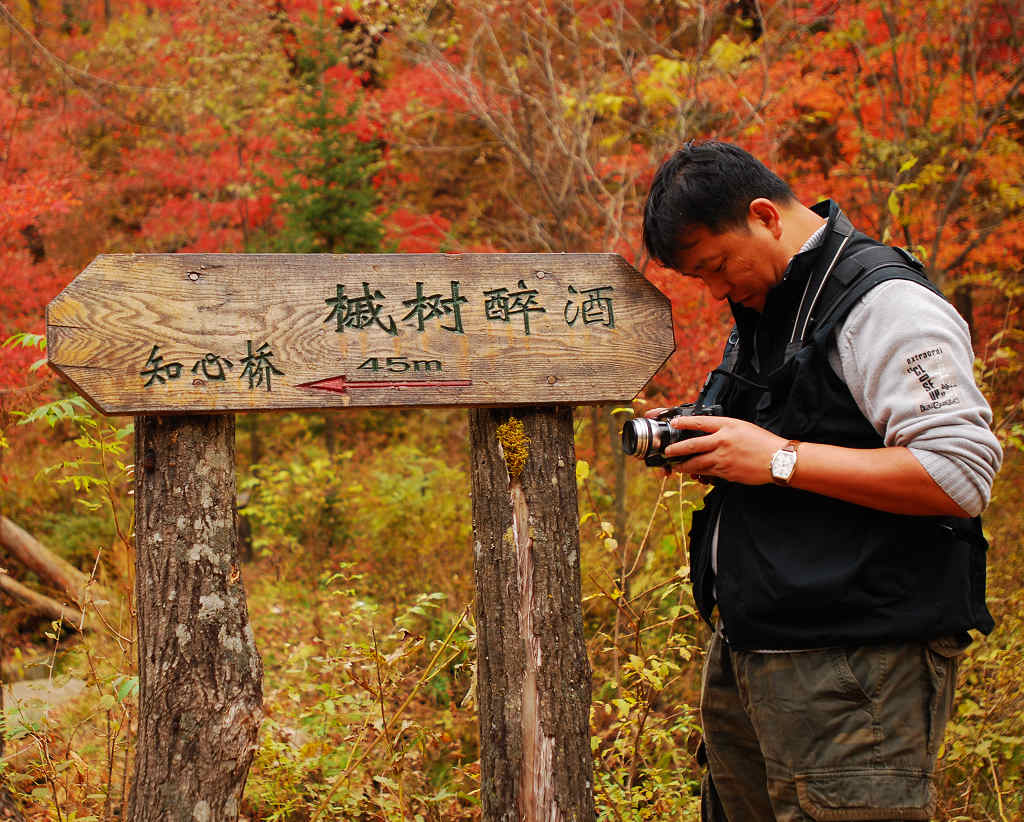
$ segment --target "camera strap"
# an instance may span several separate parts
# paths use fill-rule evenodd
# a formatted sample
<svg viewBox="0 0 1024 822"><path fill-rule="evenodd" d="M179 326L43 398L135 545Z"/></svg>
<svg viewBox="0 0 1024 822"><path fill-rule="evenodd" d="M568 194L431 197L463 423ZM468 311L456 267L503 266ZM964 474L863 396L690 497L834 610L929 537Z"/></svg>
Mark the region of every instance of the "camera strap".
<svg viewBox="0 0 1024 822"><path fill-rule="evenodd" d="M820 316L814 319L813 337L819 345L825 344L829 336L837 325L842 322L853 307L868 291L885 281L900 279L915 282L942 296L941 292L925 275L922 264L908 252L900 248L880 245L872 245L844 261L835 276L836 283Z"/></svg>
<svg viewBox="0 0 1024 822"><path fill-rule="evenodd" d="M723 358L720 364L708 374L695 405L701 408L710 408L714 406L723 407L727 392L734 380L742 382L761 390L766 390L765 386L748 379L735 371L740 352L739 347L740 334L737 326L734 326L728 336L723 352Z"/></svg>
<svg viewBox="0 0 1024 822"><path fill-rule="evenodd" d="M850 236L845 239L819 283L814 298L806 305L802 303L795 322L793 334L787 347L787 359L803 347L811 334L819 342L824 342L836 324L841 321L856 302L869 290L884 281L892 279L904 279L917 282L939 293L924 274L922 264L913 256L901 248L883 245L862 236L853 238L853 244L865 244L839 262L838 257L849 244Z"/></svg>

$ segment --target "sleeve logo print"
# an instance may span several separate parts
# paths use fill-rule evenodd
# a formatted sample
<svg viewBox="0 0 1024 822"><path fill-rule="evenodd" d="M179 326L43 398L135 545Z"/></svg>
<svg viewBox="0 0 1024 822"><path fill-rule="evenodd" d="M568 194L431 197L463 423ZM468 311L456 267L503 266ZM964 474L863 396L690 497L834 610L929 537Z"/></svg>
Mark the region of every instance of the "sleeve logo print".
<svg viewBox="0 0 1024 822"><path fill-rule="evenodd" d="M946 366L945 356L941 345L915 354L905 356L906 367L905 372L927 399L919 402L919 411L922 413L960 404L961 399L957 381Z"/></svg>

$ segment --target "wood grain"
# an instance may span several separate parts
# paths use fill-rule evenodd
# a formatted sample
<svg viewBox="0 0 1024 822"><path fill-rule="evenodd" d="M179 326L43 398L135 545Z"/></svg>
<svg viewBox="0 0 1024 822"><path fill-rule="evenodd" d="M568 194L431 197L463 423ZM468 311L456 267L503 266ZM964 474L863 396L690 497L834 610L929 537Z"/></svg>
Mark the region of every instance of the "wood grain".
<svg viewBox="0 0 1024 822"><path fill-rule="evenodd" d="M202 413L305 408L582 404L627 401L636 395L674 350L670 302L619 256L607 254L312 255L163 254L159 255L101 255L47 306L48 363L106 414ZM264 345L274 370L245 375L247 351L257 352ZM342 376L349 382L344 394L303 385ZM414 310L418 282L424 297L441 296L424 303L422 332ZM155 377L154 345L161 369ZM356 387L351 381L383 384Z"/></svg>

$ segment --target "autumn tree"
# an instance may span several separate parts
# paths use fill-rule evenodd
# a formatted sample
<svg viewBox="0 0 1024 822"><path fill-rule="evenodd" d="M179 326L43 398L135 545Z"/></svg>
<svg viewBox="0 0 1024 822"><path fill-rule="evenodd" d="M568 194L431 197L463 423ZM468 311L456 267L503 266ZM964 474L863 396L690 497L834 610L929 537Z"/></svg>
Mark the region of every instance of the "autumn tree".
<svg viewBox="0 0 1024 822"><path fill-rule="evenodd" d="M1022 252L1021 240L1013 225L1024 209L1024 146L1019 125L1024 69L1014 55L1019 55L1023 33L1014 5L998 0L920 3L899 0L866 0L829 7L799 52L793 51L772 66L772 74L789 80L778 85L777 116L757 137L774 142L779 158L804 190L834 191L867 232L912 250L924 260L931 277L951 294L970 324L973 320L971 295L975 285L998 283L1007 259ZM829 82L824 84L814 66L830 66ZM768 35L780 15L777 11L767 19Z"/></svg>
<svg viewBox="0 0 1024 822"><path fill-rule="evenodd" d="M286 166L284 173L287 182L279 192L278 202L284 211L285 225L274 237L274 243L279 249L297 252L337 252L356 253L380 250L383 230L374 212L378 197L370 179L378 164L378 155L373 146L362 141L345 128L351 124L355 105L350 105L345 113L339 115L334 109L335 99L326 85L321 84L320 89L303 95L299 125L309 138L303 145L281 154Z"/></svg>

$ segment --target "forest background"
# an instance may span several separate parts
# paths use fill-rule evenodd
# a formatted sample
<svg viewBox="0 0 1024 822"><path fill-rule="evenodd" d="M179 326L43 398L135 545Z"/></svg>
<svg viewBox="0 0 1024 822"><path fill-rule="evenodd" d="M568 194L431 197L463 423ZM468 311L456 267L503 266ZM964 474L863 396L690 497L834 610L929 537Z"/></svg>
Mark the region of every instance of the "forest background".
<svg viewBox="0 0 1024 822"><path fill-rule="evenodd" d="M990 602L999 627L971 649L961 672L961 694L941 758L939 820L1011 820L1024 814L1023 594L1021 296L1024 112L1021 8L1015 0L703 0L318 2L314 0L3 0L0 8L0 284L0 512L94 579L106 596L83 635L2 593L3 681L36 677L85 683L77 699L41 714L7 709L0 780L28 819L117 819L130 780L137 683L134 653L130 420L101 418L40 365L44 305L99 252L571 251L620 253L672 298L678 350L634 405L689 400L720 353L727 313L695 287L649 263L640 245L639 218L647 185L660 160L686 139L715 137L739 142L785 176L805 203L833 196L865 232L911 249L971 325L978 379L990 399L1006 457L985 522L990 541ZM250 819L479 819L478 733L473 702L473 584L466 412L437 410L239 416L237 465L244 523L251 527L251 558L242 571L263 663L265 720L241 815ZM704 634L687 591L686 527L703 489L677 477L667 480L617 453L623 409L580 407L576 415L585 622L594 678L595 795L601 820L696 819L698 731L694 712ZM0 552L7 577L56 598L67 594Z"/></svg>

